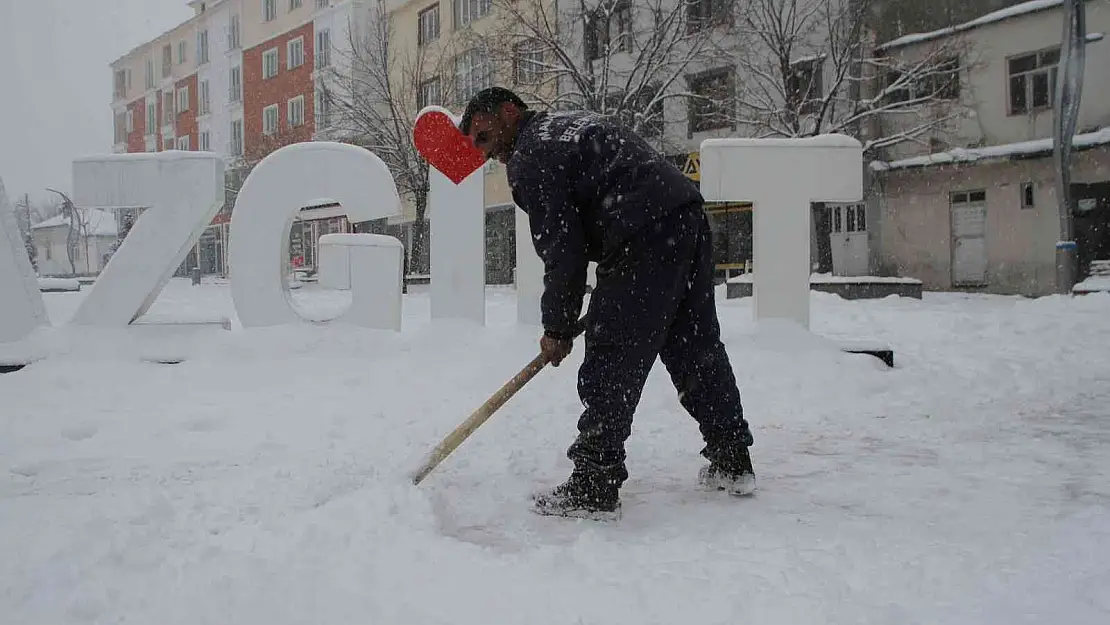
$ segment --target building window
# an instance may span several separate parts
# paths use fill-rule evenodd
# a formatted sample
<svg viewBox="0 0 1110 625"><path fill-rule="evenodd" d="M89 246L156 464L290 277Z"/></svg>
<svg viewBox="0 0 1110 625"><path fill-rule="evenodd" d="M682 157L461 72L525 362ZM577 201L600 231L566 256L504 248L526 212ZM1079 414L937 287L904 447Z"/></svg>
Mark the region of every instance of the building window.
<svg viewBox="0 0 1110 625"><path fill-rule="evenodd" d="M279 107L277 104L268 106L263 109L263 134L270 136L277 134L279 127Z"/></svg>
<svg viewBox="0 0 1110 625"><path fill-rule="evenodd" d="M185 41L178 42L178 64L184 64L187 59L186 49L187 51L187 45Z"/></svg>
<svg viewBox="0 0 1110 625"><path fill-rule="evenodd" d="M206 115L211 112L210 97L210 84L208 80L204 80L199 83L198 108L198 115Z"/></svg>
<svg viewBox="0 0 1110 625"><path fill-rule="evenodd" d="M191 149L190 142L190 137L187 135L177 138L177 150L187 151Z"/></svg>
<svg viewBox="0 0 1110 625"><path fill-rule="evenodd" d="M439 4L437 3L419 12L418 17L418 45L423 46L438 39L440 34L440 25Z"/></svg>
<svg viewBox="0 0 1110 625"><path fill-rule="evenodd" d="M305 100L303 94L287 101L287 120L289 128L302 126L305 121Z"/></svg>
<svg viewBox="0 0 1110 625"><path fill-rule="evenodd" d="M126 113L117 113L114 117L114 142L117 144L121 144L127 141L126 122Z"/></svg>
<svg viewBox="0 0 1110 625"><path fill-rule="evenodd" d="M735 95L735 72L733 67L729 67L712 70L691 76L687 78L689 89L693 96L688 98L688 133L691 137L695 133L727 128L735 129L734 101Z"/></svg>
<svg viewBox="0 0 1110 625"><path fill-rule="evenodd" d="M461 28L484 17L490 12L492 0L454 0L454 23L456 28Z"/></svg>
<svg viewBox="0 0 1110 625"><path fill-rule="evenodd" d="M1034 183L1030 181L1021 184L1020 190L1021 196L1021 209L1030 209L1035 208L1035 187Z"/></svg>
<svg viewBox="0 0 1110 625"><path fill-rule="evenodd" d="M466 102L483 89L490 87L492 78L488 60L485 54L478 48L473 48L456 57L455 61L456 71L456 94L458 102Z"/></svg>
<svg viewBox="0 0 1110 625"><path fill-rule="evenodd" d="M587 59L595 60L614 52L624 52L631 51L632 37L632 10L629 0L604 0L602 4L594 11L587 24L587 31L585 43Z"/></svg>
<svg viewBox="0 0 1110 625"><path fill-rule="evenodd" d="M278 74L279 64L279 56L277 48L273 48L264 52L262 57L263 67L263 79L269 79L274 77Z"/></svg>
<svg viewBox="0 0 1110 625"><path fill-rule="evenodd" d="M152 101L147 103L145 123L146 123L146 135L156 135L157 119L157 107L155 102Z"/></svg>
<svg viewBox="0 0 1110 625"><path fill-rule="evenodd" d="M1053 108L1059 56L1059 48L1055 48L1009 58L1007 62L1009 97L1009 115L1015 115Z"/></svg>
<svg viewBox="0 0 1110 625"><path fill-rule="evenodd" d="M733 23L732 13L733 3L726 0L693 0L687 4L687 33L692 33L719 25L729 25Z"/></svg>
<svg viewBox="0 0 1110 625"><path fill-rule="evenodd" d="M240 102L242 97L242 73L241 66L236 66L231 68L229 76L229 101L233 103Z"/></svg>
<svg viewBox="0 0 1110 625"><path fill-rule="evenodd" d="M163 126L172 126L174 122L175 95L174 91L165 91L163 94Z"/></svg>
<svg viewBox="0 0 1110 625"><path fill-rule="evenodd" d="M162 77L166 78L170 76L172 71L172 46L168 44L163 46L162 53Z"/></svg>
<svg viewBox="0 0 1110 625"><path fill-rule="evenodd" d="M976 191L964 191L951 193L950 197L950 201L952 205L963 204L985 203L986 199L986 194L985 190L978 190Z"/></svg>
<svg viewBox="0 0 1110 625"><path fill-rule="evenodd" d="M229 151L232 156L239 156L243 154L243 120L233 120L230 125L230 140Z"/></svg>
<svg viewBox="0 0 1110 625"><path fill-rule="evenodd" d="M277 16L277 6L276 4L277 0L262 0L263 6L263 18L265 22L273 21Z"/></svg>
<svg viewBox="0 0 1110 625"><path fill-rule="evenodd" d="M792 63L786 80L787 100L789 107L799 114L805 114L820 111L823 97L823 56L812 59L801 60Z"/></svg>
<svg viewBox="0 0 1110 625"><path fill-rule="evenodd" d="M121 99L127 96L127 74L126 70L117 70L114 74L114 95L115 99Z"/></svg>
<svg viewBox="0 0 1110 625"><path fill-rule="evenodd" d="M315 68L320 69L330 66L331 52L331 46L330 29L321 29L316 35Z"/></svg>
<svg viewBox="0 0 1110 625"><path fill-rule="evenodd" d="M145 85L148 90L155 88L156 84L156 79L153 59L146 59L146 78Z"/></svg>
<svg viewBox="0 0 1110 625"><path fill-rule="evenodd" d="M189 90L187 86L177 90L177 113L180 114L190 110L189 103Z"/></svg>
<svg viewBox="0 0 1110 625"><path fill-rule="evenodd" d="M288 42L287 47L287 69L291 70L304 64L304 38L302 36Z"/></svg>
<svg viewBox="0 0 1110 625"><path fill-rule="evenodd" d="M233 14L230 19L230 23L228 31L228 50L235 50L239 48L241 44L240 37L241 27L240 16L237 14Z"/></svg>
<svg viewBox="0 0 1110 625"><path fill-rule="evenodd" d="M543 52L539 41L532 39L515 45L513 58L514 68L514 77L517 84L524 85L535 84L539 82L542 74Z"/></svg>
<svg viewBox="0 0 1110 625"><path fill-rule="evenodd" d="M302 7L302 0L289 0L289 11L291 12Z"/></svg>
<svg viewBox="0 0 1110 625"><path fill-rule="evenodd" d="M316 8L318 9L327 8L329 5L329 0L316 0Z"/></svg>
<svg viewBox="0 0 1110 625"><path fill-rule="evenodd" d="M132 109L128 109L126 112L126 132L129 134L134 131L134 113Z"/></svg>
<svg viewBox="0 0 1110 625"><path fill-rule="evenodd" d="M331 123L331 106L328 92L325 86L319 85L316 90L315 95L315 106L314 117L317 128L321 129L330 127Z"/></svg>
<svg viewBox="0 0 1110 625"><path fill-rule="evenodd" d="M198 66L209 62L209 47L208 30L198 32L197 51L198 49L197 60Z"/></svg>
<svg viewBox="0 0 1110 625"><path fill-rule="evenodd" d="M441 85L439 77L435 77L424 81L420 84L418 95L418 110L428 106L438 106L442 104Z"/></svg>
<svg viewBox="0 0 1110 625"><path fill-rule="evenodd" d="M199 147L198 145L200 151L211 151L210 140L210 131L203 131L199 133Z"/></svg>

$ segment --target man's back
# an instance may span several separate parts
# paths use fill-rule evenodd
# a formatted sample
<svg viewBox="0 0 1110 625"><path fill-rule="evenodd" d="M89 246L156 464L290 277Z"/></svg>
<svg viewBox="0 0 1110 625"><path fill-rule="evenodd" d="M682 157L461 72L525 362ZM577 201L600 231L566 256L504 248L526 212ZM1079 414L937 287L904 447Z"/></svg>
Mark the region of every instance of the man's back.
<svg viewBox="0 0 1110 625"><path fill-rule="evenodd" d="M614 121L594 113L575 111L554 113L540 112L530 114L520 131L513 156L508 165L508 178L517 205L534 217L535 213L573 208L580 219L589 260L600 262L641 231L643 227L669 214L679 207L703 200L697 186L639 136Z"/></svg>

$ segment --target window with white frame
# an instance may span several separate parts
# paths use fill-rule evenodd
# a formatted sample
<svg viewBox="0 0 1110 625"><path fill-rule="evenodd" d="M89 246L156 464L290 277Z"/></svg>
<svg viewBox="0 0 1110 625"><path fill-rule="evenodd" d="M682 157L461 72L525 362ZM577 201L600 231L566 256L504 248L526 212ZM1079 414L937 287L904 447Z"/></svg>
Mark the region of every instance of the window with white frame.
<svg viewBox="0 0 1110 625"><path fill-rule="evenodd" d="M198 138L198 149L201 151L211 151L210 135L210 131L200 131Z"/></svg>
<svg viewBox="0 0 1110 625"><path fill-rule="evenodd" d="M157 127L157 107L155 101L148 101L146 108L146 115L145 122L147 135L155 135Z"/></svg>
<svg viewBox="0 0 1110 625"><path fill-rule="evenodd" d="M304 37L302 36L292 40L287 43L287 69L291 70L304 64Z"/></svg>
<svg viewBox="0 0 1110 625"><path fill-rule="evenodd" d="M154 59L146 59L146 77L145 83L146 89L153 89L156 85L156 77L154 63Z"/></svg>
<svg viewBox="0 0 1110 625"><path fill-rule="evenodd" d="M287 105L287 122L289 128L298 127L304 124L305 118L305 100L303 95L288 100Z"/></svg>
<svg viewBox="0 0 1110 625"><path fill-rule="evenodd" d="M314 120L317 128L321 129L330 127L331 123L331 103L326 86L322 85L318 85L315 92Z"/></svg>
<svg viewBox="0 0 1110 625"><path fill-rule="evenodd" d="M113 94L115 99L121 99L127 96L127 74L126 70L118 70L114 72L114 89Z"/></svg>
<svg viewBox="0 0 1110 625"><path fill-rule="evenodd" d="M292 11L301 8L303 4L303 0L289 0L289 11Z"/></svg>
<svg viewBox="0 0 1110 625"><path fill-rule="evenodd" d="M228 51L239 49L241 42L241 20L239 14L233 14L230 19L230 23L228 29Z"/></svg>
<svg viewBox="0 0 1110 625"><path fill-rule="evenodd" d="M262 0L263 6L263 18L265 22L273 21L277 16L277 0Z"/></svg>
<svg viewBox="0 0 1110 625"><path fill-rule="evenodd" d="M524 85L539 83L542 70L543 54L539 41L531 39L515 45L513 58L514 68L514 77L517 84Z"/></svg>
<svg viewBox="0 0 1110 625"><path fill-rule="evenodd" d="M492 0L454 0L454 23L456 28L463 27L471 23L479 20L489 14L492 4Z"/></svg>
<svg viewBox="0 0 1110 625"><path fill-rule="evenodd" d="M1008 58L1007 62L1009 99L1008 111L1010 115L1018 115L1036 111L1051 109L1054 105L1054 100L1057 77L1057 67L1060 55L1059 47Z"/></svg>
<svg viewBox="0 0 1110 625"><path fill-rule="evenodd" d="M189 90L188 85L177 90L177 113L179 114L190 110L189 103Z"/></svg>
<svg viewBox="0 0 1110 625"><path fill-rule="evenodd" d="M424 46L438 39L440 35L440 17L439 4L437 3L419 12L418 17L418 46Z"/></svg>
<svg viewBox="0 0 1110 625"><path fill-rule="evenodd" d="M209 63L209 44L208 31L204 30L198 33L197 50L197 66Z"/></svg>
<svg viewBox="0 0 1110 625"><path fill-rule="evenodd" d="M329 6L330 0L316 0L316 8L319 9L326 8Z"/></svg>
<svg viewBox="0 0 1110 625"><path fill-rule="evenodd" d="M241 66L236 66L231 68L229 76L229 101L233 103L240 102L242 97L242 71Z"/></svg>
<svg viewBox="0 0 1110 625"><path fill-rule="evenodd" d="M199 82L198 107L198 115L206 115L211 112L210 93L210 84L208 80L204 80Z"/></svg>
<svg viewBox="0 0 1110 625"><path fill-rule="evenodd" d="M177 138L177 149L180 150L187 151L191 149L190 142L190 137L187 135Z"/></svg>
<svg viewBox="0 0 1110 625"><path fill-rule="evenodd" d="M473 48L462 53L455 58L456 80L456 97L459 102L466 102L483 89L491 86L492 78L488 58L480 48Z"/></svg>
<svg viewBox="0 0 1110 625"><path fill-rule="evenodd" d="M279 56L277 48L273 48L263 53L262 59L263 65L263 79L269 79L274 77L278 74L279 66Z"/></svg>
<svg viewBox="0 0 1110 625"><path fill-rule="evenodd" d="M172 47L170 44L164 44L162 51L162 77L166 78L170 76L172 71L172 60L173 56Z"/></svg>
<svg viewBox="0 0 1110 625"><path fill-rule="evenodd" d="M231 121L230 128L230 138L229 149L230 155L239 156L243 154L243 121L240 119Z"/></svg>
<svg viewBox="0 0 1110 625"><path fill-rule="evenodd" d="M442 98L441 85L439 77L435 77L424 81L419 85L418 100L418 109L422 109L427 106L438 106L442 104Z"/></svg>
<svg viewBox="0 0 1110 625"><path fill-rule="evenodd" d="M178 64L184 64L187 59L186 49L187 51L187 44L184 40L178 43Z"/></svg>
<svg viewBox="0 0 1110 625"><path fill-rule="evenodd" d="M130 134L130 133L134 131L134 113L132 109L128 109L126 112L126 132Z"/></svg>
<svg viewBox="0 0 1110 625"><path fill-rule="evenodd" d="M275 104L263 108L263 134L270 136L277 134L279 127L279 106Z"/></svg>
<svg viewBox="0 0 1110 625"><path fill-rule="evenodd" d="M175 93L172 90L163 92L162 107L162 122L163 126L171 126L174 122Z"/></svg>
<svg viewBox="0 0 1110 625"><path fill-rule="evenodd" d="M330 66L331 62L331 36L330 29L322 29L316 33L315 66L318 69Z"/></svg>

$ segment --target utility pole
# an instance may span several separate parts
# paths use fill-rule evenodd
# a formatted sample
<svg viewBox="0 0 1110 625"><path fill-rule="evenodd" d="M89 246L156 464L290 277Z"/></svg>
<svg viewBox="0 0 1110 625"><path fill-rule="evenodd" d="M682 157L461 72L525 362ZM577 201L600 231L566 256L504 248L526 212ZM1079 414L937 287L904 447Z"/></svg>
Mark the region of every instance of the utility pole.
<svg viewBox="0 0 1110 625"><path fill-rule="evenodd" d="M1056 281L1058 294L1070 294L1077 276L1078 249L1074 237L1074 226L1071 191L1071 165L1072 145L1079 113L1085 63L1086 32L1085 19L1085 0L1064 0L1065 14L1057 83L1054 122L1054 153L1056 168L1056 182L1059 213L1060 234L1056 247Z"/></svg>

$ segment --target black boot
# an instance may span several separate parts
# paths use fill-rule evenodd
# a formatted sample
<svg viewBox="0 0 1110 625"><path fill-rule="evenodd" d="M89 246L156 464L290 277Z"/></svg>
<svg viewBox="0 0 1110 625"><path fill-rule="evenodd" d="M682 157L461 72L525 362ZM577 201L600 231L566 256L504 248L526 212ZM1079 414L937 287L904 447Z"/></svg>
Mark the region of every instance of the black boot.
<svg viewBox="0 0 1110 625"><path fill-rule="evenodd" d="M723 490L732 495L739 496L751 495L756 490L756 480L749 451L746 447L728 456L710 457L711 463L700 470L698 476L698 482L701 487L710 490Z"/></svg>
<svg viewBox="0 0 1110 625"><path fill-rule="evenodd" d="M620 519L620 506L619 490L623 481L624 469L623 465L600 469L576 467L567 481L551 490L534 495L534 511L542 515L614 521Z"/></svg>

